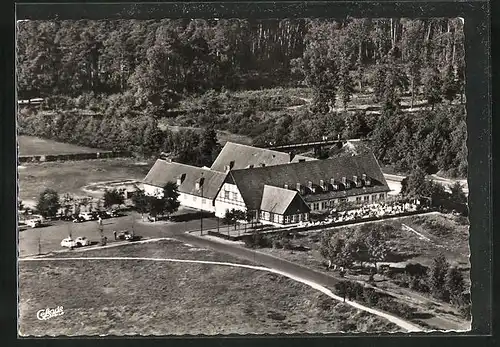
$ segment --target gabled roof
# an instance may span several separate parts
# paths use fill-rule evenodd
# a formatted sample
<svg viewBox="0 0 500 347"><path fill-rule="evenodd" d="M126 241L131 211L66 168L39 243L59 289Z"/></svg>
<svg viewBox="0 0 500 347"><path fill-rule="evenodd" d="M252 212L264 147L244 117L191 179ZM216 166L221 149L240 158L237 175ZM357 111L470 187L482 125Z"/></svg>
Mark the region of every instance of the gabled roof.
<svg viewBox="0 0 500 347"><path fill-rule="evenodd" d="M266 185L264 185L262 200L260 206L260 210L274 213L284 215L303 213L310 212L309 208L300 196L297 191Z"/></svg>
<svg viewBox="0 0 500 347"><path fill-rule="evenodd" d="M301 161L311 161L318 160L318 159L301 155L295 155L291 161L291 163L295 163Z"/></svg>
<svg viewBox="0 0 500 347"><path fill-rule="evenodd" d="M226 178L226 174L188 165L158 159L148 173L143 182L143 183L159 187L163 187L168 181L177 183L177 179L184 175L184 178L178 187L178 191L184 193L199 196L203 193L203 197L213 199L216 197L219 189ZM203 183L201 188L196 190L196 184L203 176Z"/></svg>
<svg viewBox="0 0 500 347"><path fill-rule="evenodd" d="M210 168L213 170L221 172L226 172L225 167L230 165L233 161L232 170L244 169L253 165L253 167L259 167L263 164L266 166L285 164L290 162L290 154L266 149L228 142L227 142Z"/></svg>
<svg viewBox="0 0 500 347"><path fill-rule="evenodd" d="M296 184L300 183L302 187L307 187L309 180L319 192L300 194L306 202L338 198L357 195L391 191L390 190L374 155L370 153L362 155L301 162L272 166L230 171L228 178L236 184L248 209L256 209L260 207L265 185L281 187L287 184L291 190L296 188ZM355 187L345 190L340 183L340 189L323 191L319 188L320 180L323 180L325 184L329 184L332 177L339 183L344 176L351 182L356 175L360 180L364 173L371 179L371 186Z"/></svg>

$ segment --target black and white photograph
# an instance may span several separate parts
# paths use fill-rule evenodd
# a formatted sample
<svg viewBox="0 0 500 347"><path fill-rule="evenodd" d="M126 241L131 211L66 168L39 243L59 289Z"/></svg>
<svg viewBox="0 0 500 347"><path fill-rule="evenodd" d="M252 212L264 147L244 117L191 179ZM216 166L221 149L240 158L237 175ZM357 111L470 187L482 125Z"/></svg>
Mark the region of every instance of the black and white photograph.
<svg viewBox="0 0 500 347"><path fill-rule="evenodd" d="M462 17L398 18L345 17L333 18L186 18L142 19L19 19L16 23L16 68L18 172L18 333L22 337L142 336L370 333L463 332L471 331L471 271L469 237L467 117L465 21Z"/></svg>

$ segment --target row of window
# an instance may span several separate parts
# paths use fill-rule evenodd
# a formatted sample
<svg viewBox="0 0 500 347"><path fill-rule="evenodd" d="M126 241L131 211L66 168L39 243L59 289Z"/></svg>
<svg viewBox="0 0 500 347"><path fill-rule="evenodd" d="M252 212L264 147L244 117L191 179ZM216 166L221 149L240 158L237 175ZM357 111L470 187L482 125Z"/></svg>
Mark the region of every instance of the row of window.
<svg viewBox="0 0 500 347"><path fill-rule="evenodd" d="M231 200L238 201L240 200L237 192L232 192L225 190L224 191L224 195L223 195L225 200Z"/></svg>
<svg viewBox="0 0 500 347"><path fill-rule="evenodd" d="M273 213L265 211L260 211L260 219L262 220L266 220L275 223L282 223L287 224L294 223L298 223L301 221L305 221L309 218L308 217L307 213L302 214L288 215L283 216L283 215Z"/></svg>
<svg viewBox="0 0 500 347"><path fill-rule="evenodd" d="M308 204L311 210L323 210L334 207L336 200L328 200L330 201L325 201L312 203ZM363 203L361 202L367 203L370 201L370 197L371 196L368 195L361 197L362 196L356 197L356 203ZM373 194L372 196L371 194L372 201L382 200L386 199L384 194ZM340 198L339 200L338 198L338 203L346 202L349 200L346 198Z"/></svg>
<svg viewBox="0 0 500 347"><path fill-rule="evenodd" d="M189 195L185 194L187 195L181 193L179 196L179 200L187 200L189 199ZM198 201L198 197L193 195L191 195L191 198L193 202L197 202ZM204 198L200 198L201 200L201 204L206 204L208 199Z"/></svg>

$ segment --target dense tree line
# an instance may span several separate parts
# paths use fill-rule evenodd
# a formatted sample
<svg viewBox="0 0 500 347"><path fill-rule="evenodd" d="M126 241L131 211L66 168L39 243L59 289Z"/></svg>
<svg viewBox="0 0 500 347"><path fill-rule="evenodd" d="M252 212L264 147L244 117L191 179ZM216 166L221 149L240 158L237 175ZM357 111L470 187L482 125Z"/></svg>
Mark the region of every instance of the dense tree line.
<svg viewBox="0 0 500 347"><path fill-rule="evenodd" d="M275 20L254 20L232 19L211 20L193 19L150 21L127 20L105 21L24 21L17 24L18 98L44 97L41 109L59 111L51 114L22 110L19 123L21 133L106 149L134 151L149 155L163 151L173 153L182 162L204 164L214 155L206 150L202 159L195 159L206 139L194 132L186 131L175 133L158 129L157 119L168 117L171 124L204 128L214 127L251 137L255 145L316 140L323 136L349 138L370 137L377 156L382 163L394 165L397 171L406 172L417 166L428 172L442 171L455 176L466 176L466 127L463 103L465 79L463 22L459 19L347 19L340 20L297 19ZM381 111L381 115L347 110L355 94L368 95ZM275 87L306 86L303 96L252 94L251 90ZM290 108L307 100L310 107ZM408 113L403 109L419 105L418 111ZM235 96L235 90L242 90L248 94ZM402 105L402 98L409 100L410 105Z"/></svg>
<svg viewBox="0 0 500 347"><path fill-rule="evenodd" d="M191 130L170 131L169 129L161 130L156 119L144 116L126 117L83 116L78 113L57 112L47 113L29 112L21 112L18 118L18 127L20 135L27 134L44 138L49 138L59 141L115 151L127 151L143 155L159 156L161 152L166 153L168 157L176 161L187 164L201 166L205 165L210 166L213 161L220 151L221 147L217 140L217 134L213 128L208 128L202 132L198 132Z"/></svg>
<svg viewBox="0 0 500 347"><path fill-rule="evenodd" d="M458 19L359 19L349 18L338 21L303 19L263 20L229 19L214 20L188 19L150 21L128 20L104 21L25 21L18 23L17 43L18 59L18 91L20 98L43 97L54 95L78 95L91 91L98 94L129 93L136 96L138 103L149 103L160 109L169 108L182 95L201 92L211 89L248 89L304 82L322 93L316 96L333 102L337 91L344 101L348 100L353 86L361 90L369 85L376 89L379 81L368 81L365 72L375 65L386 70L397 69L399 74L404 74L412 93L424 85L422 78L423 69L434 69L444 75L449 72L459 84L463 86L464 62L464 50L462 22Z"/></svg>

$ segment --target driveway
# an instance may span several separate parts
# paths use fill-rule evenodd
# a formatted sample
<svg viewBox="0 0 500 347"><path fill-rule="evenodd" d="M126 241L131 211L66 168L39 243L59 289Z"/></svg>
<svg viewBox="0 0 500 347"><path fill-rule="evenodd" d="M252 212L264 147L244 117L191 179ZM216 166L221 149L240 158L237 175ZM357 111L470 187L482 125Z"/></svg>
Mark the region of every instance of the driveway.
<svg viewBox="0 0 500 347"><path fill-rule="evenodd" d="M50 225L37 228L22 228L19 232L18 253L20 257L30 256L47 253L61 249L60 242L71 233L73 238L80 236L87 237L91 242L100 243L100 233L97 221L89 221L81 223L75 223L64 221L56 221L50 223ZM155 223L147 222L143 222L139 214L133 213L125 216L108 219L103 220L103 233L108 239L108 243L114 242L114 238L113 231L127 230L131 231L133 229L135 234L144 238L152 238L167 237L183 233L187 231L196 230L200 230L200 220L198 219L185 222L166 222L160 221ZM217 227L217 221L213 218L203 218L203 228L208 228L212 229Z"/></svg>

